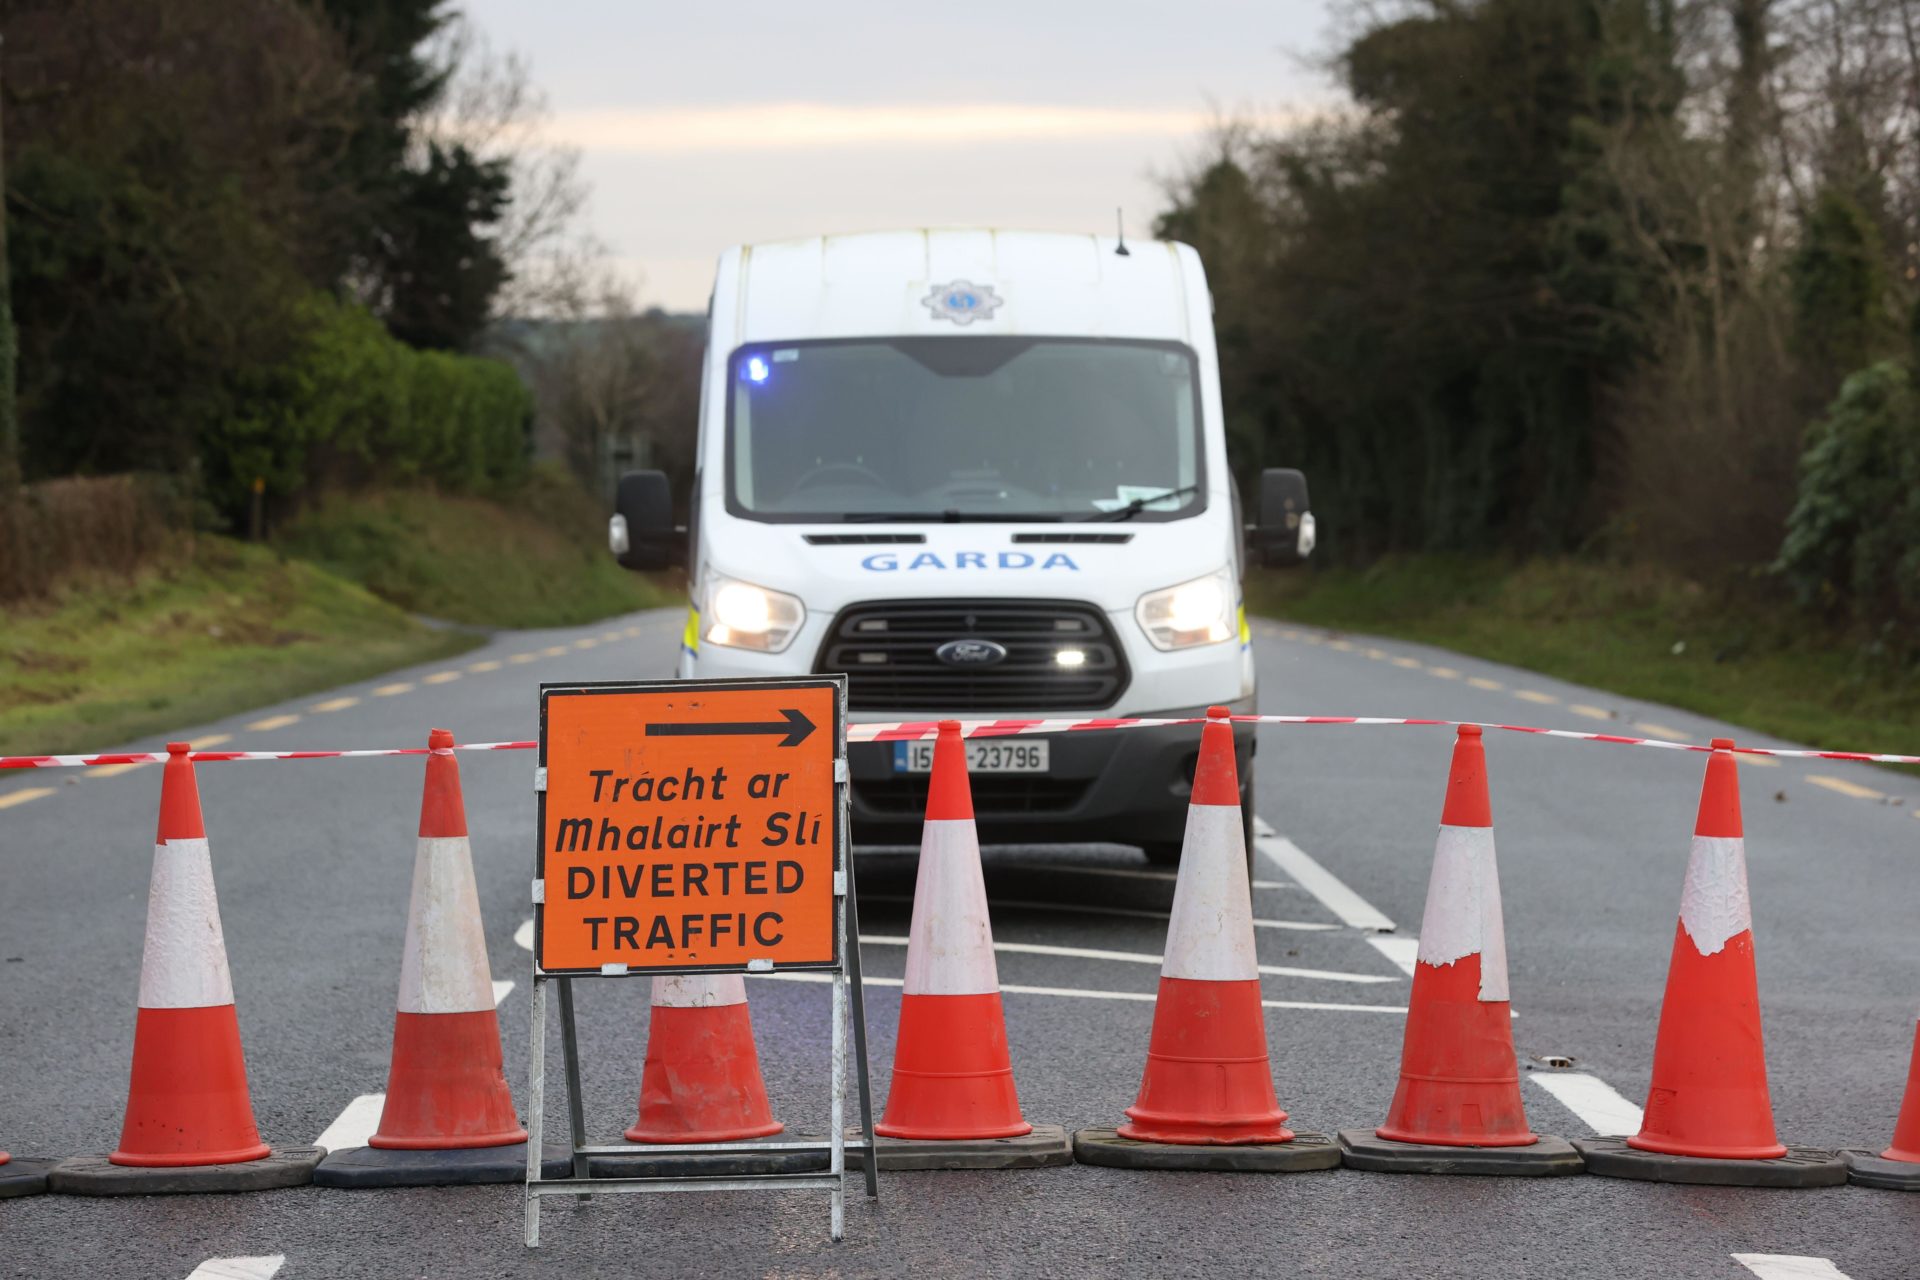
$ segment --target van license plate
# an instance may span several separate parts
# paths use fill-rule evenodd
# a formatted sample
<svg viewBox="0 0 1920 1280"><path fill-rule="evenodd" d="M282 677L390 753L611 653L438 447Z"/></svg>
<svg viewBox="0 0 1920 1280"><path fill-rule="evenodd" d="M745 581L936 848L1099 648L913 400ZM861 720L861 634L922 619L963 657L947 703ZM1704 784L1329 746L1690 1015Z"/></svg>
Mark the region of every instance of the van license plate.
<svg viewBox="0 0 1920 1280"><path fill-rule="evenodd" d="M969 773L1045 773L1049 771L1049 743L1043 740L1017 741L975 739L965 741ZM894 772L899 773L926 773L931 771L934 742L928 739L896 742L894 746Z"/></svg>

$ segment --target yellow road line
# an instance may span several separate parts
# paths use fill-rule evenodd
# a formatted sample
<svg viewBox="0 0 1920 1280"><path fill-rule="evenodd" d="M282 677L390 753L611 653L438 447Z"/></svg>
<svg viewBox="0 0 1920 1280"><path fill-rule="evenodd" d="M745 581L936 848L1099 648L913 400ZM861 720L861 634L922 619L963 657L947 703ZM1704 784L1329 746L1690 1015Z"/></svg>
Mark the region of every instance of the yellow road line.
<svg viewBox="0 0 1920 1280"><path fill-rule="evenodd" d="M462 673L458 671L448 670L434 673L424 677L424 682L428 684L444 684L460 679Z"/></svg>
<svg viewBox="0 0 1920 1280"><path fill-rule="evenodd" d="M1543 705L1557 704L1560 700L1552 695L1533 690L1514 690L1514 696L1525 701Z"/></svg>
<svg viewBox="0 0 1920 1280"><path fill-rule="evenodd" d="M544 656L560 656L567 652L567 646L563 645L552 645L541 651Z"/></svg>
<svg viewBox="0 0 1920 1280"><path fill-rule="evenodd" d="M1805 779L1810 783L1852 798L1874 800L1885 800L1885 793L1838 778L1822 775L1810 775Z"/></svg>
<svg viewBox="0 0 1920 1280"><path fill-rule="evenodd" d="M244 726L251 731L271 731L297 723L302 718L297 714L288 713L264 718Z"/></svg>
<svg viewBox="0 0 1920 1280"><path fill-rule="evenodd" d="M1739 763L1756 767L1779 767L1780 760L1770 757L1734 752L1734 757Z"/></svg>
<svg viewBox="0 0 1920 1280"><path fill-rule="evenodd" d="M575 641L573 645L574 648L583 650L595 647L600 641L591 637L587 637Z"/></svg>
<svg viewBox="0 0 1920 1280"><path fill-rule="evenodd" d="M1496 691L1504 689L1504 685L1497 681L1482 677L1468 677L1468 683L1472 686L1483 690Z"/></svg>
<svg viewBox="0 0 1920 1280"><path fill-rule="evenodd" d="M624 633L619 630L612 630L601 635L600 639L604 641L612 641L622 638Z"/></svg>
<svg viewBox="0 0 1920 1280"><path fill-rule="evenodd" d="M1687 731L1652 722L1636 722L1634 727L1648 736L1673 741L1686 742L1690 736Z"/></svg>
<svg viewBox="0 0 1920 1280"><path fill-rule="evenodd" d="M329 713L350 708L358 704L360 700L357 696L341 696L313 705L309 710L319 713Z"/></svg>
<svg viewBox="0 0 1920 1280"><path fill-rule="evenodd" d="M1436 677L1444 679L1458 679L1461 674L1457 669L1443 666L1432 666L1427 668L1428 673Z"/></svg>
<svg viewBox="0 0 1920 1280"><path fill-rule="evenodd" d="M1328 642L1330 647L1336 650L1343 651L1352 651L1356 648L1351 642L1344 640L1336 639Z"/></svg>
<svg viewBox="0 0 1920 1280"><path fill-rule="evenodd" d="M490 672L500 669L503 664L497 660L487 660L470 664L467 669L469 672L478 673Z"/></svg>
<svg viewBox="0 0 1920 1280"><path fill-rule="evenodd" d="M54 788L44 787L31 787L0 796L0 809L10 808L54 793Z"/></svg>
<svg viewBox="0 0 1920 1280"><path fill-rule="evenodd" d="M1403 656L1393 658L1392 663L1397 666L1409 669L1420 669L1423 665L1419 660Z"/></svg>
<svg viewBox="0 0 1920 1280"><path fill-rule="evenodd" d="M627 637L638 637L642 632L642 628L637 625L633 625L626 628L622 634Z"/></svg>
<svg viewBox="0 0 1920 1280"><path fill-rule="evenodd" d="M382 697L399 695L412 690L415 686L409 682L398 682L381 686L372 690L373 695Z"/></svg>
<svg viewBox="0 0 1920 1280"><path fill-rule="evenodd" d="M231 741L231 734L219 733L205 736L196 740L191 744L195 750L209 749Z"/></svg>
<svg viewBox="0 0 1920 1280"><path fill-rule="evenodd" d="M1282 639L1293 641L1300 639L1300 633L1297 629L1289 628L1280 628L1277 633Z"/></svg>
<svg viewBox="0 0 1920 1280"><path fill-rule="evenodd" d="M1602 720L1613 720L1612 714L1604 709L1585 704L1569 704L1567 709L1572 713L1588 718Z"/></svg>
<svg viewBox="0 0 1920 1280"><path fill-rule="evenodd" d="M540 654L533 652L526 652L511 655L508 660L512 664L522 664L534 661Z"/></svg>
<svg viewBox="0 0 1920 1280"><path fill-rule="evenodd" d="M1384 660L1390 656L1384 651L1374 647L1370 647L1363 650L1364 656L1376 660Z"/></svg>
<svg viewBox="0 0 1920 1280"><path fill-rule="evenodd" d="M146 767L145 762L134 762L99 766L87 769L82 776L88 778L104 778L116 776L135 770Z"/></svg>

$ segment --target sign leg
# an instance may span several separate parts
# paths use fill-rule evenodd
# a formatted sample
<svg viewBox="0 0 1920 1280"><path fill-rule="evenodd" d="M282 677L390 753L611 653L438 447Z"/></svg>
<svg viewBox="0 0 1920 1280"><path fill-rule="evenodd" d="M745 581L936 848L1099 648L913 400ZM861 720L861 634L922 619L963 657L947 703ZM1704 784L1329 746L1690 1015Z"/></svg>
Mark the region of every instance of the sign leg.
<svg viewBox="0 0 1920 1280"><path fill-rule="evenodd" d="M852 851L849 846L845 860L848 893L845 898L846 924L845 962L850 980L850 990L854 1055L863 1139L867 1148L867 1155L863 1162L867 1197L877 1199L877 1154L874 1148L875 1141L865 1017L856 888L854 876Z"/></svg>
<svg viewBox="0 0 1920 1280"><path fill-rule="evenodd" d="M834 974L832 985L831 1101L830 1116L831 1154L830 1168L836 1180L831 1191L831 1212L830 1235L834 1242L842 1241L845 1231L845 1152L846 1034L849 1012L846 974L843 970ZM867 1163L870 1167L876 1157L869 1152Z"/></svg>
<svg viewBox="0 0 1920 1280"><path fill-rule="evenodd" d="M554 979L558 984L573 1169L573 1176L582 1180L589 1176L588 1159L580 1150L586 1143L584 1128L584 1112L571 978ZM582 1202L590 1200L592 1196L583 1193L577 1199Z"/></svg>
<svg viewBox="0 0 1920 1280"><path fill-rule="evenodd" d="M531 1029L529 1045L528 1117L527 1184L540 1178L545 1094L544 1060L546 1020L546 983L536 975L533 981L531 996ZM523 1187L525 1200L525 1245L536 1248L539 1243L539 1199L529 1184Z"/></svg>

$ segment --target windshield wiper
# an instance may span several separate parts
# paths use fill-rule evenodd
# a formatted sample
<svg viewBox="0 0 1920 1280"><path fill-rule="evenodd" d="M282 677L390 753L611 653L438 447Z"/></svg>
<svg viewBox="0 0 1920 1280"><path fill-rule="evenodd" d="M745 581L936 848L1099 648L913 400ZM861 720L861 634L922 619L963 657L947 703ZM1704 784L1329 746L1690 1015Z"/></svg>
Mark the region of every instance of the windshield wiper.
<svg viewBox="0 0 1920 1280"><path fill-rule="evenodd" d="M1172 499L1186 497L1198 492L1201 487L1197 482L1170 489L1163 492L1134 499L1120 507L1086 517L1084 522L1126 521L1141 513L1152 504Z"/></svg>

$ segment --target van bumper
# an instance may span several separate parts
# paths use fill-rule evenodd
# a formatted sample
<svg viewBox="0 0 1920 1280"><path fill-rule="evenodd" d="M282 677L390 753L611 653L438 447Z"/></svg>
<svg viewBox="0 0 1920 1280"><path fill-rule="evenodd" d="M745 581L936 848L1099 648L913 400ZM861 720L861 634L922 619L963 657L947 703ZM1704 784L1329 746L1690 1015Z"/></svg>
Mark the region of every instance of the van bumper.
<svg viewBox="0 0 1920 1280"><path fill-rule="evenodd" d="M1134 845L1180 842L1184 836L1189 796L1200 738L1197 725L1050 734L1050 771L1046 774L981 774L970 778L977 825L982 843L1116 843ZM893 742L848 744L853 841L863 845L918 845L927 795L927 775L895 773ZM1243 800L1248 794L1255 743L1254 724L1233 724L1237 767ZM1142 718L1205 717L1206 707L1140 713ZM1252 713L1253 698L1227 704L1234 713Z"/></svg>

